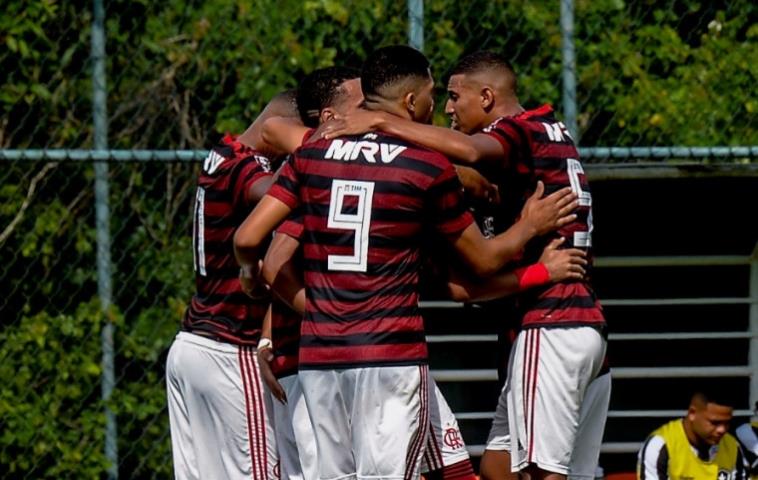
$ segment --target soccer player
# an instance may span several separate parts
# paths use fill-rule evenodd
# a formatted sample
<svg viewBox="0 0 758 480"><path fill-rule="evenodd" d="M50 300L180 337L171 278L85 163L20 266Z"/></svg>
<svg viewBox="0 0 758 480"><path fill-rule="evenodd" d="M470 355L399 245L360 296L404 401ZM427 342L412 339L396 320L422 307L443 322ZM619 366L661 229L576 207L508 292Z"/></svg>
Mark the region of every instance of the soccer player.
<svg viewBox="0 0 758 480"><path fill-rule="evenodd" d="M363 100L359 87L352 84L351 70L339 66L314 71L301 81L298 90L298 108L303 124L298 124L289 119L271 118L264 123L263 134L267 141L284 150L293 149L298 141L312 133L312 129L333 116L356 108ZM458 479L474 477L468 454L455 417L434 381L430 378L430 410L431 430L421 471L429 478ZM264 277L272 285L275 293L284 288L283 298L294 298L298 292L291 287L302 282L297 274L290 275L289 280L282 281L279 272L282 265L290 262L299 244L299 233L294 236L292 222L288 220L283 226L285 237L280 236L279 229L264 262ZM518 289L518 275L510 274L500 281L491 281L484 285L471 284L466 286L451 283L450 287L454 297L465 296L497 296L513 293ZM572 263L576 259L569 254L569 249L558 252L545 252L549 258L546 264L551 280L561 279L576 272ZM280 342L274 337L275 349L272 368L281 363L294 366L287 371L296 371L296 358L292 349L294 334L291 321L287 321L287 328L282 328L287 346L280 350ZM299 387L288 378L281 386L274 384L269 386L274 392L284 386L288 398L295 396L293 401L287 404L299 408ZM274 330L278 321L291 318L288 312L282 312L283 307L276 301L273 306L274 310ZM285 439L280 438L278 442L283 471L285 471ZM275 410L283 407L274 403ZM266 363L261 363L263 370ZM301 433L300 438L307 437Z"/></svg>
<svg viewBox="0 0 758 480"><path fill-rule="evenodd" d="M696 480L748 480L748 474L743 455L735 438L728 431L733 409L729 402L710 393L697 392L691 399L687 414L684 418L672 420L656 430L648 438L639 453L637 471L639 479L644 480L682 479L686 478Z"/></svg>
<svg viewBox="0 0 758 480"><path fill-rule="evenodd" d="M285 166L275 185L241 226L234 238L237 257L249 277L256 277L262 244L269 233L298 206L303 207L306 313L301 330L299 376L309 411L330 413L313 417L321 478L416 478L428 429L427 351L418 303L417 283L423 226L430 226L441 232L477 274L492 275L515 256L530 239L574 220L575 198L565 189L543 199L533 197L525 206L523 217L507 232L490 240L484 238L462 203L460 188L454 169L445 157L383 133L311 142L302 146ZM421 53L403 45L378 49L366 60L360 78L368 109L382 110L410 120L428 122L431 116L433 83L426 58Z"/></svg>
<svg viewBox="0 0 758 480"><path fill-rule="evenodd" d="M264 349L258 349L259 364L265 381L277 401L273 401L276 435L279 452L282 476L293 480L318 478L316 445L309 415L298 379L298 351L302 313L304 309L304 290L299 288L302 283L298 258L291 254L297 249L303 228L302 220L288 219L277 230L264 262L264 272L274 269L278 272L288 264L293 264L292 272L296 278L282 285L282 281L272 281L273 298L269 311L269 326L264 321L264 332L272 342ZM281 298L286 298L292 305L285 304Z"/></svg>
<svg viewBox="0 0 758 480"><path fill-rule="evenodd" d="M272 177L269 159L250 147L259 143L261 123L270 116L293 116L295 112L293 92L287 92L274 98L247 131L237 138L226 136L208 155L199 174L193 221L194 266L197 290L186 312L181 329L170 349L167 361L167 392L175 475L177 479L222 478L228 479L275 478L277 455L270 423L264 405L269 399L264 393L255 354L268 301L266 294L253 301L241 290L238 267L233 252L234 231L272 184Z"/></svg>
<svg viewBox="0 0 758 480"><path fill-rule="evenodd" d="M481 474L486 479L509 478L508 471L529 473L535 476L577 477L592 478L597 464L610 395L610 376L604 359L607 344L603 311L587 278L547 286L524 294L518 300L518 315L522 329L516 338L509 361L508 378L501 395L486 450L481 463ZM460 59L449 78L446 111L451 117L454 130L396 120L381 112L357 112L324 128L325 138L377 129L435 149L462 163L478 166L490 180L498 184L503 203L495 219L494 231L503 231L517 216L523 202L540 180L549 192L569 185L580 198L579 217L556 232L531 243L521 259L524 264L532 263L543 247L557 235L566 237L566 246L591 250L592 214L592 197L573 139L548 104L526 112L518 100L516 75L508 61L493 52L478 52Z"/></svg>
<svg viewBox="0 0 758 480"><path fill-rule="evenodd" d="M302 217L296 216L287 220L278 228L266 255L264 274L279 276L280 280L269 282L275 294L270 310L269 326L264 323L264 337L268 328L269 346L258 350L259 362L265 383L278 401L272 402L282 474L285 478L298 479L318 478L316 449L309 415L297 376L298 368L297 354L300 336L299 330L304 310L304 296L300 260L295 254L299 247L303 229ZM323 119L330 118L333 112L342 112L357 107L363 100L358 69L336 66L316 70L307 75L298 85L297 100L299 119L280 117L269 118L263 125L261 139L291 154L314 130ZM286 266L293 272L289 281L282 281L279 271Z"/></svg>

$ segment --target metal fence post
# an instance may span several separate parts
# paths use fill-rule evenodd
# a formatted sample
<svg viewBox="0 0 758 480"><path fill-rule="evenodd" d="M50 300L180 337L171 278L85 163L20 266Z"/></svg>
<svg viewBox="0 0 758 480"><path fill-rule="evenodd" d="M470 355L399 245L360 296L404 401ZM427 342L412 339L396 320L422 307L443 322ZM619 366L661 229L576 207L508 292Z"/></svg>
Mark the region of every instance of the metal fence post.
<svg viewBox="0 0 758 480"><path fill-rule="evenodd" d="M108 166L107 160L94 163L95 175L95 209L96 221L98 293L105 321L101 332L102 356L102 377L101 394L105 407L106 424L105 439L105 455L109 462L108 479L113 480L118 479L118 460L117 427L115 414L107 405L115 385L113 337L113 326L109 314L112 298L111 255ZM95 150L108 150L107 99L105 60L105 10L102 0L94 0L93 8L94 12L91 41L93 69L93 110L94 144Z"/></svg>
<svg viewBox="0 0 758 480"><path fill-rule="evenodd" d="M408 0L409 32L409 45L418 50L423 52L424 48L424 7L423 0Z"/></svg>
<svg viewBox="0 0 758 480"><path fill-rule="evenodd" d="M751 371L750 388L750 397L748 401L751 408L758 399L758 302L758 272L758 242L753 251L750 263L750 297L751 301L750 310L750 321L749 325L750 333L753 335L750 340L749 355L749 366Z"/></svg>
<svg viewBox="0 0 758 480"><path fill-rule="evenodd" d="M575 49L573 37L574 29L574 5L573 0L561 0L560 5L560 20L562 44L563 109L565 124L567 128L573 137L576 144L578 145L580 141L577 123L576 86L576 66Z"/></svg>

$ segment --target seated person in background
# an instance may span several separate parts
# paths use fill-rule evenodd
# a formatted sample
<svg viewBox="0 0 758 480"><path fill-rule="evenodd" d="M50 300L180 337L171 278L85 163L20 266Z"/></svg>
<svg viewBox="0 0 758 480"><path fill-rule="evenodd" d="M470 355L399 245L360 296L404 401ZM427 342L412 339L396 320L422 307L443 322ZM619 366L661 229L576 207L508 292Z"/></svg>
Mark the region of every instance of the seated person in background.
<svg viewBox="0 0 758 480"><path fill-rule="evenodd" d="M743 455L735 437L728 433L733 409L731 402L720 397L717 393L700 391L692 396L687 414L684 418L670 421L653 432L647 439L639 453L637 471L639 480L671 479L676 480L747 480L748 476Z"/></svg>
<svg viewBox="0 0 758 480"><path fill-rule="evenodd" d="M754 406L754 414L751 421L740 426L736 429L735 434L745 456L746 461L751 480L758 480L758 399Z"/></svg>

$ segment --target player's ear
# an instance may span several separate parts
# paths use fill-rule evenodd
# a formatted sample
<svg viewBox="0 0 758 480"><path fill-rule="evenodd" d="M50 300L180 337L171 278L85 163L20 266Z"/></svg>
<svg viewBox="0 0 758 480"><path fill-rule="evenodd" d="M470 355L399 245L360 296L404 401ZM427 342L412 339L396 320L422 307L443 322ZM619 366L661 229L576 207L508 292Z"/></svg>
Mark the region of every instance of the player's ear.
<svg viewBox="0 0 758 480"><path fill-rule="evenodd" d="M325 107L319 114L319 123L324 123L329 120L333 118L335 113L333 109L329 107Z"/></svg>
<svg viewBox="0 0 758 480"><path fill-rule="evenodd" d="M411 91L405 94L403 98L403 105L408 113L413 117L415 117L416 105L416 97L415 93Z"/></svg>
<svg viewBox="0 0 758 480"><path fill-rule="evenodd" d="M487 111L491 110L494 106L495 100L495 96L493 91L490 87L486 86L481 89L480 96L480 103L483 110Z"/></svg>
<svg viewBox="0 0 758 480"><path fill-rule="evenodd" d="M689 421L695 421L696 417L697 411L696 407L694 405L690 405L688 409L687 416Z"/></svg>

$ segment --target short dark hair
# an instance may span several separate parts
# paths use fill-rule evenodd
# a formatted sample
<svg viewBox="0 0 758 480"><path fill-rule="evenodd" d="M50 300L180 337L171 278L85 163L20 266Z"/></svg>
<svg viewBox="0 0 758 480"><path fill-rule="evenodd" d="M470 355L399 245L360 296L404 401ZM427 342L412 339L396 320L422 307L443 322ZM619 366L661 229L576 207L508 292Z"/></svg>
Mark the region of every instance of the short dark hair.
<svg viewBox="0 0 758 480"><path fill-rule="evenodd" d="M297 105L299 114L303 124L309 127L317 127L319 122L319 113L325 108L331 106L339 94L339 86L346 81L360 77L360 71L354 68L341 66L333 66L315 70L306 76L300 81L297 92Z"/></svg>
<svg viewBox="0 0 758 480"><path fill-rule="evenodd" d="M516 92L517 83L515 71L511 63L503 55L493 51L483 50L466 55L457 62L451 71L450 75L467 74L472 74L490 70L499 70L504 71L512 76L513 86L513 91Z"/></svg>
<svg viewBox="0 0 758 480"><path fill-rule="evenodd" d="M734 408L735 402L733 398L728 394L732 392L713 386L703 386L695 391L692 396L691 403L700 402L704 405L710 403Z"/></svg>
<svg viewBox="0 0 758 480"><path fill-rule="evenodd" d="M394 45L380 48L371 53L365 61L361 73L361 86L364 96L368 96L378 94L378 90L391 85L398 81L413 77L424 79L429 78L429 61L421 52L411 47L403 45Z"/></svg>
<svg viewBox="0 0 758 480"><path fill-rule="evenodd" d="M487 69L492 69L503 68L515 72L510 62L502 55L493 51L482 50L466 55L457 62L451 71L451 75L473 73Z"/></svg>

